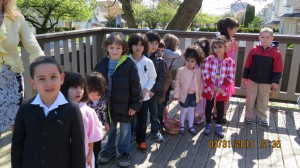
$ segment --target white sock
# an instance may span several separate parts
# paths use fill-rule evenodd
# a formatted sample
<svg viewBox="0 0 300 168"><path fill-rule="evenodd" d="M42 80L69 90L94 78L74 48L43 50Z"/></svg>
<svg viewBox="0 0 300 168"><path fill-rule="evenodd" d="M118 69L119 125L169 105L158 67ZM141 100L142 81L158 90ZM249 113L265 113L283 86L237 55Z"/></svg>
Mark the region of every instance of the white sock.
<svg viewBox="0 0 300 168"><path fill-rule="evenodd" d="M185 118L187 110L187 108L181 108L180 115L180 121L181 127L184 127Z"/></svg>
<svg viewBox="0 0 300 168"><path fill-rule="evenodd" d="M193 127L194 117L194 107L188 107L187 111L188 113L189 127L189 128Z"/></svg>

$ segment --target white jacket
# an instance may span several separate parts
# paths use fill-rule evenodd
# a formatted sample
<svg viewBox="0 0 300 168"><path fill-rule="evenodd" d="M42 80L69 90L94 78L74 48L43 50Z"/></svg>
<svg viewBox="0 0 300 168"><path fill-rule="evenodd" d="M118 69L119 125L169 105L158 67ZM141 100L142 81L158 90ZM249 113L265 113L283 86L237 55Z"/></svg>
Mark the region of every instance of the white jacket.
<svg viewBox="0 0 300 168"><path fill-rule="evenodd" d="M135 63L137 67L140 80L140 84L142 89L146 89L144 88L148 89L146 90L150 91L155 83L157 75L155 69L153 62L150 59L143 55L142 59L137 62L133 58L131 54L130 57ZM150 99L150 96L148 92L144 98L143 101L146 101Z"/></svg>

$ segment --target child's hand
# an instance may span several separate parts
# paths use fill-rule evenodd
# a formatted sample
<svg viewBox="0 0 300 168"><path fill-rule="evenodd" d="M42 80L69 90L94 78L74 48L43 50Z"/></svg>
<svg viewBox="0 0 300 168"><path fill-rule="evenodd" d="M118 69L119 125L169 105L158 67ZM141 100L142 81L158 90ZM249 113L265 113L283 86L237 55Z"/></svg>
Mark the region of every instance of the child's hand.
<svg viewBox="0 0 300 168"><path fill-rule="evenodd" d="M222 88L220 86L217 91L217 93L223 93L224 92Z"/></svg>
<svg viewBox="0 0 300 168"><path fill-rule="evenodd" d="M277 90L279 86L278 85L277 83L272 83L272 87L271 85L272 89Z"/></svg>
<svg viewBox="0 0 300 168"><path fill-rule="evenodd" d="M87 166L91 168L92 168L92 164L94 164L92 162L93 152L89 152L87 156Z"/></svg>
<svg viewBox="0 0 300 168"><path fill-rule="evenodd" d="M109 124L106 124L104 129L107 133L109 129Z"/></svg>
<svg viewBox="0 0 300 168"><path fill-rule="evenodd" d="M155 95L154 92L151 91L149 92L150 96L151 97Z"/></svg>
<svg viewBox="0 0 300 168"><path fill-rule="evenodd" d="M148 90L147 89L143 89L142 92L142 98L144 98L148 92Z"/></svg>
<svg viewBox="0 0 300 168"><path fill-rule="evenodd" d="M130 108L128 112L129 115L132 116L136 113L136 111Z"/></svg>
<svg viewBox="0 0 300 168"><path fill-rule="evenodd" d="M243 82L246 86L248 83L248 79L242 78L242 84Z"/></svg>
<svg viewBox="0 0 300 168"><path fill-rule="evenodd" d="M175 101L178 101L180 99L176 97L173 97L174 102Z"/></svg>

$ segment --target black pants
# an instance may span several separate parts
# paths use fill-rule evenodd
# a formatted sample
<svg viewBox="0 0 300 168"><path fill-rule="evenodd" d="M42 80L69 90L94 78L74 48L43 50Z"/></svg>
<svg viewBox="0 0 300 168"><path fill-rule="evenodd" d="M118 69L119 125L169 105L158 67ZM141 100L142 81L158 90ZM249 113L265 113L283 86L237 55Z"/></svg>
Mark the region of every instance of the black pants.
<svg viewBox="0 0 300 168"><path fill-rule="evenodd" d="M211 124L211 116L212 110L214 106L214 98L211 100L206 99L205 115L206 117L206 124ZM217 114L217 124L221 124L222 122L223 117L224 113L224 101L218 101L216 102Z"/></svg>
<svg viewBox="0 0 300 168"><path fill-rule="evenodd" d="M142 107L138 113L137 111L137 119L136 132L136 140L137 144L139 144L146 141L146 137L147 121L148 113L150 100L146 100L148 101L143 101Z"/></svg>
<svg viewBox="0 0 300 168"><path fill-rule="evenodd" d="M98 155L101 149L101 139L100 141L94 142L93 150L95 158L95 168L97 168Z"/></svg>

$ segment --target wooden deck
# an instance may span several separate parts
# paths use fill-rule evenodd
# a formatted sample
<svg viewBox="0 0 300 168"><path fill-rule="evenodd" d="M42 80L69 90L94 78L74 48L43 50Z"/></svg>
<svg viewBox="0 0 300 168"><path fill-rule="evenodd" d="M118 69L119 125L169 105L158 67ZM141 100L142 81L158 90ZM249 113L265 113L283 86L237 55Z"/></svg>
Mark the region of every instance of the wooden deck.
<svg viewBox="0 0 300 168"><path fill-rule="evenodd" d="M263 127L255 122L250 125L243 124L245 105L245 99L239 98L231 98L230 105L227 115L228 123L223 127L225 130L225 138L220 142L221 146L210 147L212 140L219 140L213 133L209 136L204 136L203 131L204 124L197 126L198 135L193 136L187 132L183 135L172 135L164 134L164 142L157 143L149 136L147 140L149 148L148 153L142 153L137 150L137 145L133 142L133 147L131 163L131 167L152 167L156 168L171 167L180 167L184 168L195 167L288 167L300 167L300 135L297 129L300 125L300 112L297 104L269 102L270 111L269 122L269 127ZM5 132L0 139L0 168L10 167L10 150L11 132ZM177 103L173 102L169 107L172 109L169 115L178 118L179 116L179 109ZM116 158L109 163L100 166L101 168L112 167L117 167ZM148 135L150 130L148 126Z"/></svg>

